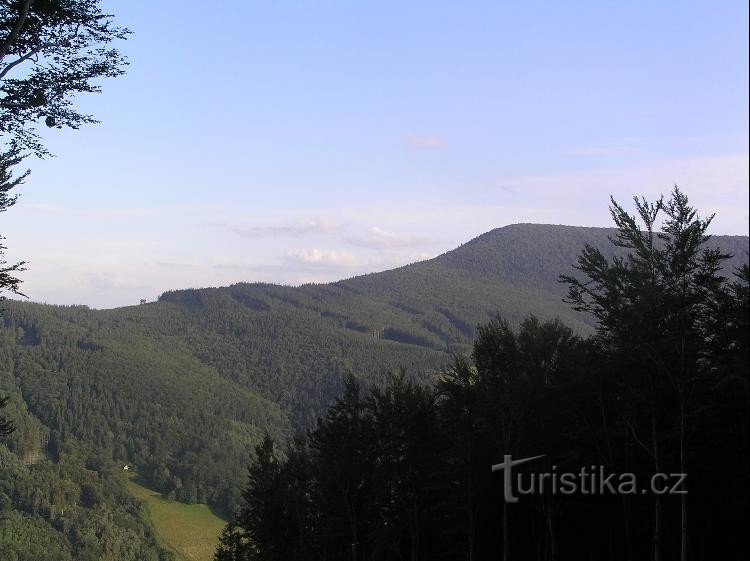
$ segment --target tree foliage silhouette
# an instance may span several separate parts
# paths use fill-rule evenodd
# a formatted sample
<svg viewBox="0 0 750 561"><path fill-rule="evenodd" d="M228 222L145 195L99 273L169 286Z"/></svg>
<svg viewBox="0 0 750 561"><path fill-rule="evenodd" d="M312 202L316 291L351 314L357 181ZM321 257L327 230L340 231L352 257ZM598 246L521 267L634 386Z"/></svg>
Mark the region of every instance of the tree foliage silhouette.
<svg viewBox="0 0 750 561"><path fill-rule="evenodd" d="M101 11L100 0L13 0L0 3L0 117L0 132L6 141L13 139L21 149L29 149L39 155L47 153L34 126L41 121L48 127L77 129L83 124L96 122L92 116L80 112L72 105L76 94L99 92L98 79L106 77L115 77L124 73L125 59L117 49L109 46L112 41L126 38L130 31L113 25L113 16Z"/></svg>
<svg viewBox="0 0 750 561"><path fill-rule="evenodd" d="M0 2L0 212L11 206L17 199L8 193L23 182L29 171L13 176L13 169L32 153L41 157L49 154L36 128L40 122L49 127L78 129L81 125L96 122L93 116L78 111L73 104L77 94L100 92L99 79L122 75L127 62L118 50L109 46L113 41L126 38L131 31L113 24L113 16L102 12L99 0L9 0ZM0 290L20 294L17 273L23 270L24 262L8 265L2 258L4 246L0 245Z"/></svg>
<svg viewBox="0 0 750 561"><path fill-rule="evenodd" d="M715 302L721 298L725 278L720 275L723 262L732 257L706 245L710 239L707 231L714 216L701 219L676 185L668 201L661 198L652 203L634 197L637 215L631 215L613 199L610 210L618 231L612 243L629 251L627 257L607 260L598 249L586 246L576 268L586 276L583 280L567 274L560 278L569 285L568 299L576 309L594 314L598 321L598 333L612 348L635 375L628 381L634 408L645 399L648 410L647 432L651 439L635 436L642 431L634 417L627 422L634 436L653 458L655 474L662 471L667 446L672 444L661 436L667 431L676 432L680 473L688 473L689 426L697 387L705 378L712 334L706 328L715 309ZM661 497L657 495L655 501L653 540L653 560L661 559L662 537L662 518ZM681 497L681 560L688 558L687 494ZM663 214L663 222L659 228L658 223Z"/></svg>
<svg viewBox="0 0 750 561"><path fill-rule="evenodd" d="M365 390L350 377L341 396L303 442L276 457L268 440L258 449L236 525L227 527L217 559L328 559L361 561L417 559L478 560L679 559L747 558L747 429L748 269L724 271L727 255L710 247L709 219L701 219L678 188L667 201L636 200L637 217L631 216L613 200L611 209L618 229L611 241L626 251L606 254L588 245L577 260L580 276L567 275L570 303L598 319L597 332L583 339L558 320L542 321L530 315L516 326L501 316L478 326L471 356L459 356L435 383L418 383L403 372ZM627 474L636 478L640 488L611 494L579 488L577 493L535 492L509 504L489 467L508 454L514 458L537 457L531 472L554 480L554 473ZM646 486L655 474L689 473L689 495L661 495Z"/></svg>

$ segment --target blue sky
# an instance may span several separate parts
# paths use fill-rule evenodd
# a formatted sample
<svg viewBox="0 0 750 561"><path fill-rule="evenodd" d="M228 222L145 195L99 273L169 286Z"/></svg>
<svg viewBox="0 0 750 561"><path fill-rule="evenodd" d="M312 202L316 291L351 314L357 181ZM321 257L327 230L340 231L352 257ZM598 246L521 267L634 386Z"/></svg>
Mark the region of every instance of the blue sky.
<svg viewBox="0 0 750 561"><path fill-rule="evenodd" d="M80 98L79 106L103 122L81 130L44 133L55 158L31 162L32 173L16 206L1 217L9 257L29 260L23 289L33 301L106 307L133 304L172 288L224 285L242 281L270 281L291 284L342 278L434 256L492 228L519 222L608 226L608 195L624 201L636 194L654 197L678 183L703 213L717 212L714 233L748 234L748 2L607 2L393 2L111 1L103 5L135 33L121 48L131 60L127 76L103 83L103 93Z"/></svg>

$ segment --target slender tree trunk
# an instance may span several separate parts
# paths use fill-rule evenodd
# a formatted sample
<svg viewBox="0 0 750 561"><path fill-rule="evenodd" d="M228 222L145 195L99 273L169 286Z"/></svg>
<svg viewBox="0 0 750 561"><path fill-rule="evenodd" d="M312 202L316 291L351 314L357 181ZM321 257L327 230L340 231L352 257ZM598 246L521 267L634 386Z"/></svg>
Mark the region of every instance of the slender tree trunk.
<svg viewBox="0 0 750 561"><path fill-rule="evenodd" d="M342 489L343 500L347 515L348 522L349 522L351 537L351 541L352 561L358 561L358 543L357 520L354 508L350 503L347 489Z"/></svg>
<svg viewBox="0 0 750 561"><path fill-rule="evenodd" d="M475 511L473 500L470 504L469 521L469 525L468 532L469 530L468 553L468 561L474 561L475 555Z"/></svg>
<svg viewBox="0 0 750 561"><path fill-rule="evenodd" d="M537 561L544 561L545 540L546 534L543 518L540 522L540 518L537 512L532 512L532 524L534 540L536 547L536 557Z"/></svg>
<svg viewBox="0 0 750 561"><path fill-rule="evenodd" d="M469 447L467 457L467 469L468 473L467 484L468 522L468 561L474 561L475 522L475 509L473 497L473 467L472 444L471 439L469 439Z"/></svg>
<svg viewBox="0 0 750 561"><path fill-rule="evenodd" d="M662 520L661 495L657 494L655 498L654 509L653 546L653 561L661 561L662 524ZM660 462L656 414L652 403L652 416L651 421L652 443L654 458L655 473L660 473Z"/></svg>
<svg viewBox="0 0 750 561"><path fill-rule="evenodd" d="M621 497L621 502L623 510L623 520L625 539L625 545L626 561L632 561L632 538L631 533L632 533L630 521L630 513L629 504L627 496L623 495Z"/></svg>
<svg viewBox="0 0 750 561"><path fill-rule="evenodd" d="M508 506L506 500L503 503L503 521L502 519L503 529L502 535L503 541L503 561L509 561L509 537L508 510Z"/></svg>
<svg viewBox="0 0 750 561"><path fill-rule="evenodd" d="M555 561L557 557L556 545L556 537L554 523L553 508L550 503L546 512L547 520L547 527L549 535L549 546L548 557L550 561Z"/></svg>
<svg viewBox="0 0 750 561"><path fill-rule="evenodd" d="M688 557L688 513L687 494L681 494L681 561L687 561ZM682 474L687 474L686 443L686 418L684 398L681 395L680 412L680 470Z"/></svg>
<svg viewBox="0 0 750 561"><path fill-rule="evenodd" d="M409 516L411 535L411 561L418 561L419 557L419 533L418 512L418 508L414 503L410 510Z"/></svg>
<svg viewBox="0 0 750 561"><path fill-rule="evenodd" d="M633 546L632 513L632 498L626 495L623 495L623 505L625 517L626 551L626 557L627 561L633 561ZM628 472L633 472L632 451L633 439L632 434L629 434L626 445L626 457L625 455L626 468Z"/></svg>
<svg viewBox="0 0 750 561"><path fill-rule="evenodd" d="M352 555L352 561L358 561L358 546L357 523L355 519L351 516L350 517L351 537L352 541L351 545Z"/></svg>

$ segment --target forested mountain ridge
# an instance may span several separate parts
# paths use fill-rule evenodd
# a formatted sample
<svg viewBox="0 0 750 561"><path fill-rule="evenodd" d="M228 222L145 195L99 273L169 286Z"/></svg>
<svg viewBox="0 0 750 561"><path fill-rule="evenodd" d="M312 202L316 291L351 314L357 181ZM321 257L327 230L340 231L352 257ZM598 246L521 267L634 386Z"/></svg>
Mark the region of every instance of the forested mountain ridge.
<svg viewBox="0 0 750 561"><path fill-rule="evenodd" d="M400 342L398 327L407 327L415 343L441 350L472 343L475 325L500 311L513 323L518 323L531 312L542 318L558 316L575 329L588 332L591 323L562 301L566 289L558 281L560 275L574 273L573 264L586 242L601 249L606 258L615 253L609 239L616 234L616 229L552 225L516 224L493 230L435 258L386 271L364 275L332 283L290 287L259 283L241 283L223 288L177 290L164 293L159 300L176 303L195 311L222 300L226 303L230 299L255 312L286 310L294 315L307 313L327 321L330 325L373 334ZM708 245L717 245L734 256L728 263L731 270L747 261L748 236L715 236Z"/></svg>
<svg viewBox="0 0 750 561"><path fill-rule="evenodd" d="M12 396L10 416L19 419L19 429L7 443L12 452L41 466L68 460L107 479L113 465L133 463L152 486L184 502L206 502L228 510L235 505L251 447L266 430L280 441L312 425L325 406L339 393L344 376L353 374L367 383L382 381L387 373L405 367L410 374L428 378L451 362L453 354L466 351L473 340L475 326L500 312L513 324L532 314L544 319L558 317L578 332L590 332L590 324L561 300L565 289L556 280L561 273L568 273L585 243L590 243L611 257L611 229L522 224L496 229L434 259L391 270L331 283L296 287L241 283L229 287L169 291L155 303L107 310L6 301L0 332L0 392ZM747 261L747 236L716 236L710 242L735 255L731 267ZM4 492L17 504L9 484Z"/></svg>

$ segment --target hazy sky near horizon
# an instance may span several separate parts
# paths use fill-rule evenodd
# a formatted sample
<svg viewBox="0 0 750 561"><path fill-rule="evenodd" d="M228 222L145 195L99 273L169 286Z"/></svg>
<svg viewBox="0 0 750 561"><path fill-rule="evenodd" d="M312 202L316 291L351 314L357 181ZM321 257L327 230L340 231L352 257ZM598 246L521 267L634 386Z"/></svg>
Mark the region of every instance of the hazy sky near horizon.
<svg viewBox="0 0 750 561"><path fill-rule="evenodd" d="M46 143L56 157L30 163L32 173L16 206L1 216L0 231L6 238L8 260L29 260L22 289L33 301L111 307L152 300L165 290L267 280L289 284L338 279L432 257L493 228L521 221L609 227L609 195L625 202L634 194L656 197L678 183L703 214L716 213L713 233L748 234L748 7L746 1L521 2L383 1L222 2L109 0L103 6L135 33L121 48L131 61L127 76L103 82L103 93L79 98L79 106L103 122L77 131L45 131Z"/></svg>

